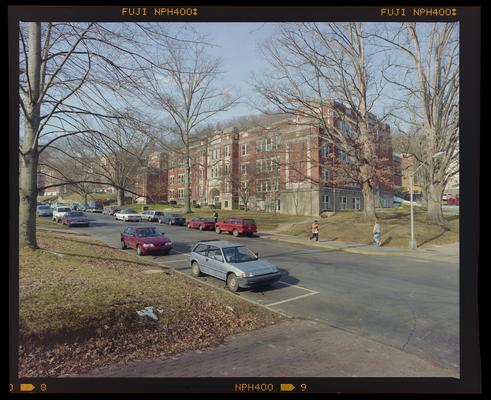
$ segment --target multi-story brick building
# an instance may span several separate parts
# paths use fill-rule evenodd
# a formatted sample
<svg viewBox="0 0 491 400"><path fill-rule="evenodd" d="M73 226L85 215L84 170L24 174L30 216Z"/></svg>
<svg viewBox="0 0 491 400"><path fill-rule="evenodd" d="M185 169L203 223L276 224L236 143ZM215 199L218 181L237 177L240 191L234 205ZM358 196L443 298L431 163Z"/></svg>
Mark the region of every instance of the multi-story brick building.
<svg viewBox="0 0 491 400"><path fill-rule="evenodd" d="M202 205L212 205L227 209L244 208L271 211L288 214L318 216L321 212L348 209L363 210L363 198L360 186L355 182L338 182L337 176L340 163L346 168L354 168L354 160L337 145L329 141L321 128L304 118L287 116L282 120L267 126L260 126L239 132L235 127L215 132L205 137L195 138L190 144L191 180L190 188L192 202ZM167 201L184 202L186 159L184 152L177 150L168 155L167 181L159 180L161 187L167 184ZM378 121L371 115L370 128L377 132L374 145L378 156L386 159L389 166L393 167L398 161L393 159L389 126ZM399 182L380 182L376 190L376 205L390 208L393 204L394 186ZM349 135L349 126L330 112L327 123L339 129L345 127ZM159 168L160 173L165 173L165 168Z"/></svg>

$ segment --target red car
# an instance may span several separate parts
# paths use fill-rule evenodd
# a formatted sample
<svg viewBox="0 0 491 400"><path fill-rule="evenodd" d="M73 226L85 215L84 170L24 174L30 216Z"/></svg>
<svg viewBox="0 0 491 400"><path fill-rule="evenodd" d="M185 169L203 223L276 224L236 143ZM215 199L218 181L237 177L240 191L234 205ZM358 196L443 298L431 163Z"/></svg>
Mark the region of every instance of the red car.
<svg viewBox="0 0 491 400"><path fill-rule="evenodd" d="M203 230L214 230L215 228L215 223L213 219L211 219L200 217L196 217L187 222L187 226L190 230L192 228Z"/></svg>
<svg viewBox="0 0 491 400"><path fill-rule="evenodd" d="M154 254L158 253L163 254L169 254L172 248L172 241L165 237L163 233L158 232L155 227L134 227L128 226L121 234L121 249L131 248L135 248L138 255Z"/></svg>
<svg viewBox="0 0 491 400"><path fill-rule="evenodd" d="M236 217L231 217L219 222L215 223L215 231L219 234L224 231L231 233L235 236L237 236L240 234L246 234L247 236L251 236L257 232L257 228L255 220L250 218Z"/></svg>

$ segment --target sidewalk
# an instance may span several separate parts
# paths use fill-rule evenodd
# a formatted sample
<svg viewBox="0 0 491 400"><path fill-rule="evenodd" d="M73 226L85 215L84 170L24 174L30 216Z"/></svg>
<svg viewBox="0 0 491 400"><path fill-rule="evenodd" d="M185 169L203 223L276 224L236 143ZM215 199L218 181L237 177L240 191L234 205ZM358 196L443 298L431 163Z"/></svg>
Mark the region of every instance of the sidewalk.
<svg viewBox="0 0 491 400"><path fill-rule="evenodd" d="M282 242L318 248L323 248L331 250L343 251L358 254L381 256L390 256L411 257L429 260L434 260L451 262L455 263L459 263L459 243L444 245L431 245L413 250L407 248L385 247L383 246L379 247L372 245L326 239L321 239L317 242L309 240L307 236L297 236L289 235L276 231L261 232L260 236L265 239L281 241Z"/></svg>
<svg viewBox="0 0 491 400"><path fill-rule="evenodd" d="M274 325L251 332L246 332L226 338L224 344L202 350L190 351L171 358L161 360L157 359L132 362L125 365L116 365L99 369L83 375L73 375L69 377L452 377L459 378L459 371L455 369L445 368L398 349L319 322L299 319L290 319Z"/></svg>

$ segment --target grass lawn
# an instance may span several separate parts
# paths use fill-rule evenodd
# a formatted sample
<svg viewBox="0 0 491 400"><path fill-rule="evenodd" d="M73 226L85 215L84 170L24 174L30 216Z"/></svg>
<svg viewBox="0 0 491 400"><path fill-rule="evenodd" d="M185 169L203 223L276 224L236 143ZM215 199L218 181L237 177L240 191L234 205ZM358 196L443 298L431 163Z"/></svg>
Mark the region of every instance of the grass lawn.
<svg viewBox="0 0 491 400"><path fill-rule="evenodd" d="M52 376L85 372L105 365L139 359L165 357L191 349L196 349L219 343L229 335L274 323L280 319L279 315L244 301L235 295L211 288L134 256L85 237L56 232L37 231L40 250L21 249L19 259L20 314L19 319L19 377ZM138 316L135 311L151 305L159 317L158 321Z"/></svg>
<svg viewBox="0 0 491 400"><path fill-rule="evenodd" d="M361 212L344 211L327 218L318 218L320 229L320 238L350 242L370 244L372 240L373 223L361 222ZM425 223L426 211L420 208L414 208L415 236L418 246L447 244L459 242L459 215L444 214L448 222L448 229ZM384 246L407 247L410 239L410 207L402 207L395 209L377 209L377 215L380 221L382 232L382 242ZM310 235L310 223L300 223L283 232L288 234L304 236Z"/></svg>
<svg viewBox="0 0 491 400"><path fill-rule="evenodd" d="M259 232L276 230L280 224L291 223L297 223L305 220L308 217L302 216L294 216L281 214L277 213L276 215L268 212L236 210L226 210L216 209L220 220L230 217L245 217L255 219ZM184 214L181 207L173 208L171 206L163 205L147 205L148 209L157 210L161 210L175 213L183 215L188 219L195 217L202 217L211 218L215 210L207 208L194 208L192 214ZM142 212L143 210L143 205L130 206L137 211Z"/></svg>

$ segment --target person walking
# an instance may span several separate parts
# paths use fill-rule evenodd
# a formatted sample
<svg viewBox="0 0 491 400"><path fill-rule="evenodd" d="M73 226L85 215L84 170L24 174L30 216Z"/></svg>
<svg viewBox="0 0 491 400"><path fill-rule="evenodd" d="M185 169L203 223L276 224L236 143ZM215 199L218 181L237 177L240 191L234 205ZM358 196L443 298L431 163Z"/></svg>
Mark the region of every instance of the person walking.
<svg viewBox="0 0 491 400"><path fill-rule="evenodd" d="M319 237L319 227L318 222L316 219L313 224L312 222L311 229L311 236L309 240L315 239L315 241L318 241Z"/></svg>
<svg viewBox="0 0 491 400"><path fill-rule="evenodd" d="M381 229L380 224L378 219L376 219L375 222L373 230L373 244L378 245L376 246L381 246Z"/></svg>
<svg viewBox="0 0 491 400"><path fill-rule="evenodd" d="M213 214L214 222L217 223L218 219L218 214L215 210Z"/></svg>

